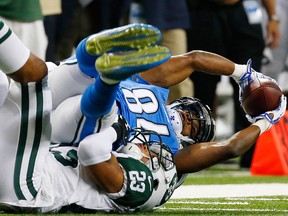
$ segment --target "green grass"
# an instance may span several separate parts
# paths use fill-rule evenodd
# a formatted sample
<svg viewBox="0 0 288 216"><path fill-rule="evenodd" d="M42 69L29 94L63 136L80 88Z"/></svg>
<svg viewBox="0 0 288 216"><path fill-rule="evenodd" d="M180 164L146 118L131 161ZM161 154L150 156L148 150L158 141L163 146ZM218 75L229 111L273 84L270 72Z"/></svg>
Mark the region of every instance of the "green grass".
<svg viewBox="0 0 288 216"><path fill-rule="evenodd" d="M230 215L242 216L243 215L247 216L252 215L254 216L275 215L283 216L288 214L288 208L287 204L288 200L288 197L278 196L272 196L268 197L260 197L238 198L219 198L215 199L210 198L192 199L183 199L171 200L166 203L162 208L150 213L132 214L121 214L121 216L137 215L138 216L150 215L163 216L173 216L177 215L181 216L194 215L196 216L203 215L223 216ZM66 214L64 215L79 216L87 216L90 214ZM14 214L9 214L9 216L17 216ZM27 216L33 216L30 214L24 214ZM107 214L96 214L99 215L109 215ZM120 215L118 214L108 214L111 215ZM51 214L47 214L48 216L52 216Z"/></svg>
<svg viewBox="0 0 288 216"><path fill-rule="evenodd" d="M259 176L251 175L249 171L245 170L242 170L238 168L233 168L220 169L216 167L212 167L211 169L205 170L197 173L191 174L188 175L183 185L195 185L218 184L236 184L259 183L288 183L288 176Z"/></svg>
<svg viewBox="0 0 288 216"><path fill-rule="evenodd" d="M287 205L288 197L278 196L270 197L260 197L238 198L213 198L189 199L181 200L183 199L171 200L165 205L163 209L157 211L160 213L165 213L165 215L247 215L283 215L288 214L288 209Z"/></svg>

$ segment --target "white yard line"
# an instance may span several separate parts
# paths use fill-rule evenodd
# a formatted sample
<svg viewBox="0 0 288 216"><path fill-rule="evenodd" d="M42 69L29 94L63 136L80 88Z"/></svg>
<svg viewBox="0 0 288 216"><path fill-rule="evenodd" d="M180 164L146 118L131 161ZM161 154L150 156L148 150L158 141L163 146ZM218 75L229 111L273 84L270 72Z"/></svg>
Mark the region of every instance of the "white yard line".
<svg viewBox="0 0 288 216"><path fill-rule="evenodd" d="M225 209L219 208L188 208L190 207L182 208L169 208L163 207L162 210L165 210L174 211L178 213L182 211L198 211L196 212L203 211L213 211L218 212L216 211L227 212L243 212L248 213L246 212L252 213L256 213L254 212L260 213L258 212L265 213L273 213L278 212L276 213L281 213L285 214L288 213L288 210L284 210L268 209L244 209L226 208ZM229 215L231 215L230 213Z"/></svg>
<svg viewBox="0 0 288 216"><path fill-rule="evenodd" d="M231 197L242 197L265 196L284 195L288 196L288 184L282 183L272 183L264 184L237 184L215 185L183 185L176 189L174 193L171 198L173 199L188 198L210 198Z"/></svg>

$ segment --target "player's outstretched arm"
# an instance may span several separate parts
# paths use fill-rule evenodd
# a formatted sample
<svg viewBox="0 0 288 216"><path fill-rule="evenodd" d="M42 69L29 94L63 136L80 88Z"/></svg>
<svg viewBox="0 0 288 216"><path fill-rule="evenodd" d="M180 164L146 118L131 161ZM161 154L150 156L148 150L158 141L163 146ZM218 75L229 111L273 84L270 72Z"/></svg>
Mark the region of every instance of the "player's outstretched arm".
<svg viewBox="0 0 288 216"><path fill-rule="evenodd" d="M195 71L198 71L214 75L224 75L229 76L234 73L236 64L228 59L214 53L197 50L185 54L174 56L168 61L155 68L145 71L139 75L151 84L163 87L170 87L181 82L188 77ZM244 74L246 69L246 65L238 65L237 70L243 71Z"/></svg>
<svg viewBox="0 0 288 216"><path fill-rule="evenodd" d="M174 157L176 165L177 171L181 173L191 173L200 171L209 167L229 159L237 157L241 155L251 148L256 141L260 133L260 128L254 125L252 125L246 128L235 134L232 137L225 141L217 142L212 142L198 143L191 145L185 147L177 152Z"/></svg>
<svg viewBox="0 0 288 216"><path fill-rule="evenodd" d="M247 116L248 120L250 120L253 124L246 128L236 133L231 137L225 141L218 142L214 142L198 143L191 145L185 147L176 153L174 157L176 165L177 171L181 173L187 173L196 172L204 169L223 161L243 155L247 151L249 150L256 141L259 135L266 131L270 129L273 124L277 123L284 114L286 110L286 97L282 96L278 107L274 110L266 112L255 117Z"/></svg>

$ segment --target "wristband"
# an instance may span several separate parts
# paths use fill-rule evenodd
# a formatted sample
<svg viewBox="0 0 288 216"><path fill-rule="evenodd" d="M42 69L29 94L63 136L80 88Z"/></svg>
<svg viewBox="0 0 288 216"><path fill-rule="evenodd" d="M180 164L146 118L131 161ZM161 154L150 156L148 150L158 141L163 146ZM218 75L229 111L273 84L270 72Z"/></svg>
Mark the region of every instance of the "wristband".
<svg viewBox="0 0 288 216"><path fill-rule="evenodd" d="M275 14L269 17L269 21L281 22L280 21L279 16L278 16Z"/></svg>
<svg viewBox="0 0 288 216"><path fill-rule="evenodd" d="M264 132L268 130L272 126L268 121L264 119L261 119L252 124L253 125L258 126L260 130L260 135Z"/></svg>
<svg viewBox="0 0 288 216"><path fill-rule="evenodd" d="M234 80L239 81L240 79L245 73L247 69L247 65L234 64L234 70L232 74L230 75Z"/></svg>

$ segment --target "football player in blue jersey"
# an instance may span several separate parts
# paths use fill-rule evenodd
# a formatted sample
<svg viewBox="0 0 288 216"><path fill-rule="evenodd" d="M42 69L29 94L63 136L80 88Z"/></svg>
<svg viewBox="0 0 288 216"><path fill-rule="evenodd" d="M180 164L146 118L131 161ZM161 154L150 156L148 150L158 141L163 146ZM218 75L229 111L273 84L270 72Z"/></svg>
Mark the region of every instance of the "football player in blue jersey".
<svg viewBox="0 0 288 216"><path fill-rule="evenodd" d="M139 127L155 131L160 135L162 139L173 151L178 173L188 173L198 171L225 160L239 156L249 149L261 133L270 128L283 114L283 109L286 98L283 96L277 109L255 118L250 118L253 125L234 135L230 139L220 142L213 141L215 129L215 124L209 107L193 97L184 97L167 104L167 99L170 87L182 81L195 71L201 71L214 75L224 75L233 77L239 85L241 92L254 79L258 77L270 78L252 70L250 61L245 65L239 65L219 55L203 51L192 51L183 55L173 56L168 60L167 50L158 55L166 59L163 63L145 71L143 59L150 56L149 52L144 52L148 47L154 47L161 38L143 35L133 28L128 27L133 33L127 35L127 27L112 30L116 34L110 35L111 30L104 31L86 38L78 45L76 52L76 58L70 58L59 67L73 67L73 72L78 71L91 78L91 84L87 89L83 88L77 94L62 96L67 98L63 103L59 104L56 98L54 113L52 119L53 141L76 145L85 136L100 130L105 127L99 119L95 120L95 110L102 108L108 112L115 112L114 107L116 107L117 112L122 115L132 127ZM51 78L51 80L60 80L64 89L70 86L74 88L78 85L74 73L72 86L69 78L71 70L66 71L62 71L51 76L62 76L62 79ZM96 101L94 95L104 87L103 97ZM274 117L269 120L268 113L273 113ZM137 74L132 73L134 69L141 71ZM103 104L110 104L109 107L103 107ZM117 149L119 145L115 144L113 148ZM99 71L102 79L98 79ZM155 55L152 48L151 56ZM260 130L255 130L256 124ZM84 79L77 77L78 81ZM151 64L146 60L147 65ZM54 85L55 81L49 84ZM72 107L76 104L77 108Z"/></svg>

